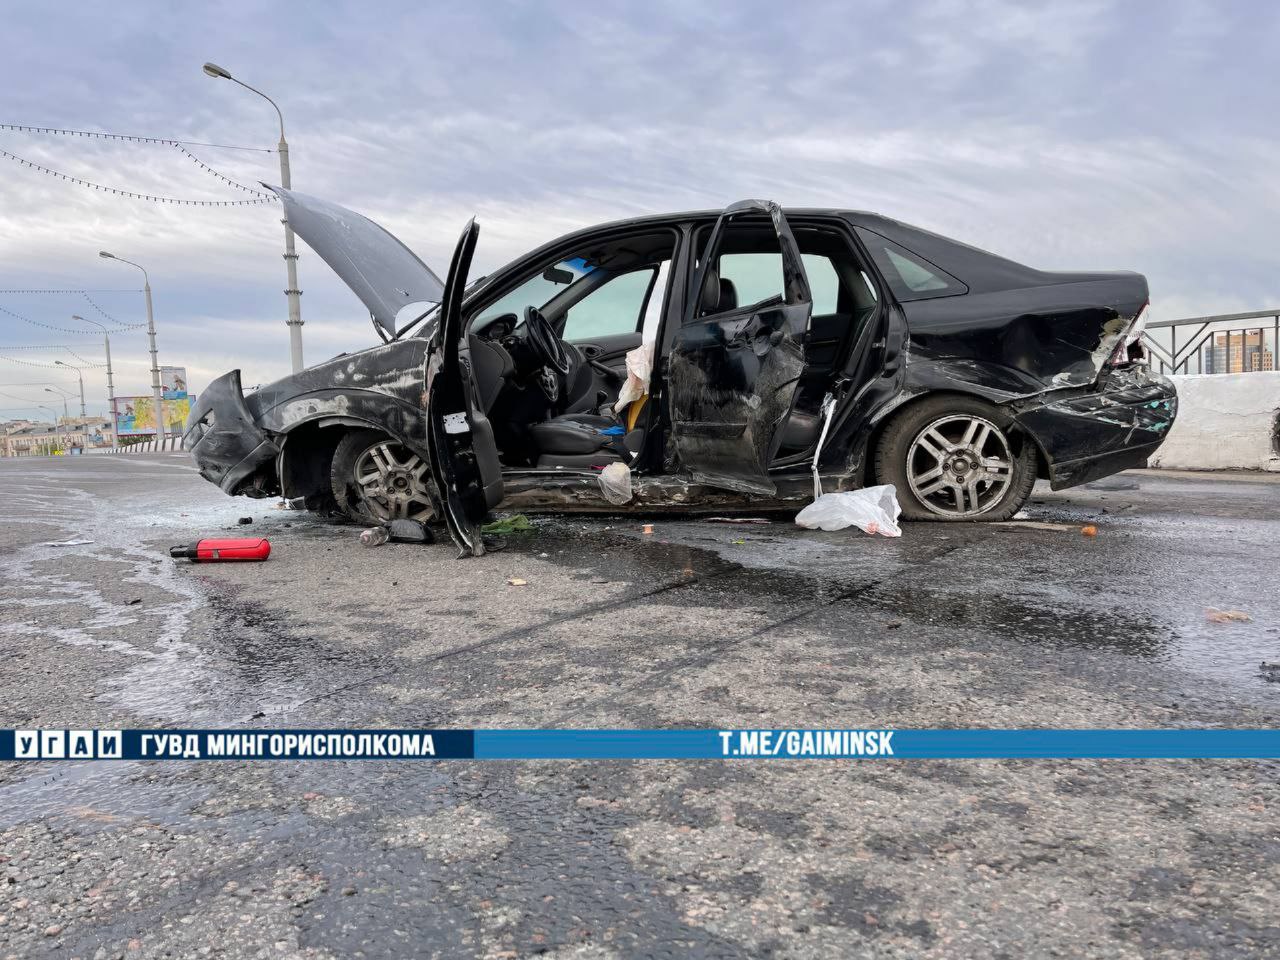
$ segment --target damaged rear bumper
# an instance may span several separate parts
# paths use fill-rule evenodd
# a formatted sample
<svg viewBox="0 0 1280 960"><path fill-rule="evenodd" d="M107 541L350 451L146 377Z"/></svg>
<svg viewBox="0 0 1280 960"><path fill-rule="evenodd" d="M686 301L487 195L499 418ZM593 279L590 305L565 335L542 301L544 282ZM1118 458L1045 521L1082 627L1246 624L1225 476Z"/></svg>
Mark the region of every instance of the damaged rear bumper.
<svg viewBox="0 0 1280 960"><path fill-rule="evenodd" d="M186 449L191 452L201 476L220 487L225 493L255 495L254 489L245 488L246 483L257 474L260 468L275 459L279 453L279 447L256 425L243 396L239 370L234 370L213 381L199 397L187 420L184 442ZM270 494L264 490L257 495L265 496Z"/></svg>
<svg viewBox="0 0 1280 960"><path fill-rule="evenodd" d="M1051 488L1058 490L1094 480L1126 469L1142 467L1164 441L1177 413L1177 393L1170 379L1150 373L1145 366L1117 369L1105 374L1099 390L1054 399L1018 412L1015 420L1036 439L1047 461Z"/></svg>

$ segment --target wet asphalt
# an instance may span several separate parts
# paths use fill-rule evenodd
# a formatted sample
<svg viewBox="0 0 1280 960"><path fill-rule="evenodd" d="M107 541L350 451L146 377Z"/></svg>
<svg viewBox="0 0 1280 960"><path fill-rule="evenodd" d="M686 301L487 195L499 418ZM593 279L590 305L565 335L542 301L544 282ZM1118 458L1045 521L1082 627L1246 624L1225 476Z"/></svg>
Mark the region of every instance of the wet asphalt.
<svg viewBox="0 0 1280 960"><path fill-rule="evenodd" d="M1275 727L1280 719L1280 679L1260 663L1280 661L1280 487L1275 478L1129 473L1061 494L1038 490L1023 521L997 525L907 524L900 540L798 530L783 518L750 527L656 518L647 537L638 518L536 518L533 532L504 537L487 557L457 561L451 544L360 547L356 529L218 493L179 454L0 461L0 727L860 726L933 727ZM1280 956L1280 764L1271 761L401 762L12 763L0 767L0 957L296 957L965 956ZM267 564L199 566L169 560L166 547L208 535L266 534L275 547ZM1215 622L1211 610L1242 611L1251 619Z"/></svg>

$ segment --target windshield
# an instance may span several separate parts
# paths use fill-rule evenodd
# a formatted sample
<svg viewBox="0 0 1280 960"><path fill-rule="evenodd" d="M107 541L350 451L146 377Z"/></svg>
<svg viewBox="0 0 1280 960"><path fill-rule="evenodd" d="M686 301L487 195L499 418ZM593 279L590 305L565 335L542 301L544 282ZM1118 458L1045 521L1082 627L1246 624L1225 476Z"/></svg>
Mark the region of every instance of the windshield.
<svg viewBox="0 0 1280 960"><path fill-rule="evenodd" d="M534 275L487 307L477 318L476 323L482 326L488 321L507 314L514 314L522 322L524 309L531 305L541 310L556 296L569 286L598 269L589 265L584 257L572 257L560 261L556 264Z"/></svg>
<svg viewBox="0 0 1280 960"><path fill-rule="evenodd" d="M397 340L409 334L413 329L426 320L434 318L440 307L439 302L430 305L422 312L401 327L391 340ZM464 297L474 291L483 281L487 280L488 276L481 276L472 281L464 290Z"/></svg>

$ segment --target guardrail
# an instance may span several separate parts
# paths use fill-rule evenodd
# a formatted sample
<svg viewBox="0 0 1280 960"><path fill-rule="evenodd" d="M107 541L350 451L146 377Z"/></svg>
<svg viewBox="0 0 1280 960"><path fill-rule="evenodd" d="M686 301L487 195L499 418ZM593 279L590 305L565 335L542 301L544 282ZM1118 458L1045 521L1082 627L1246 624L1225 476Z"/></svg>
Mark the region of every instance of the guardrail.
<svg viewBox="0 0 1280 960"><path fill-rule="evenodd" d="M167 451L180 451L185 449L182 438L171 434L166 436L162 446L156 439L145 440L127 444L123 444L114 450L108 448L100 449L101 453L111 454L138 453L147 453Z"/></svg>
<svg viewBox="0 0 1280 960"><path fill-rule="evenodd" d="M1277 355L1280 344L1280 309L1256 312L1218 315L1148 322L1141 339L1151 357L1152 368L1161 373L1180 374L1208 374L1245 373L1277 370Z"/></svg>

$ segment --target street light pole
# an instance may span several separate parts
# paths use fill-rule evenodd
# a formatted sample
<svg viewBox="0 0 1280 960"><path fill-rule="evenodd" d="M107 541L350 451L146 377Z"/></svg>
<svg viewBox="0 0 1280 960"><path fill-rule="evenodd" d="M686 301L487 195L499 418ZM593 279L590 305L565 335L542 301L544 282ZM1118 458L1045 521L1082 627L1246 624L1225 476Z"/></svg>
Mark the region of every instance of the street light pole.
<svg viewBox="0 0 1280 960"><path fill-rule="evenodd" d="M55 364L67 367L76 371L79 379L80 397L80 406L81 410L80 415L82 419L87 416L86 412L83 377L82 372L80 368L60 360L54 360Z"/></svg>
<svg viewBox="0 0 1280 960"><path fill-rule="evenodd" d="M64 410L64 419L69 419L69 413L67 405L67 400L68 396L65 392L55 391L54 389L46 387L44 388L45 392L53 393L63 400Z"/></svg>
<svg viewBox="0 0 1280 960"><path fill-rule="evenodd" d="M301 291L298 286L297 261L294 233L287 219L282 219L285 237L285 258L287 267L288 287L286 291L288 303L288 321L292 370L295 374L304 368L300 308ZM281 186L291 190L291 178L289 158L289 148L286 140L283 116L278 105L267 95L231 75L227 70L213 63L206 62L202 70L212 78L228 79L267 100L277 112L280 129L278 148L280 163Z"/></svg>
<svg viewBox="0 0 1280 960"><path fill-rule="evenodd" d="M118 441L116 433L116 418L114 402L113 376L111 362L109 334L105 325L97 321L77 315L72 315L72 320L78 320L98 326L103 331L106 362L106 370L108 397L108 411L107 416L111 426L111 445L113 451L118 449Z"/></svg>
<svg viewBox="0 0 1280 960"><path fill-rule="evenodd" d="M58 445L58 449L62 449L62 443L59 437L59 430L56 409L41 405L37 405L38 408L47 410L53 414L54 420L54 431L55 441ZM52 455L52 451L49 451L49 455Z"/></svg>
<svg viewBox="0 0 1280 960"><path fill-rule="evenodd" d="M147 271L141 265L118 257L107 251L100 251L99 257L116 260L134 266L144 273L144 293L147 317L147 328L151 361L152 386L157 430L157 447L163 450L166 437L166 426L164 421L163 400L157 350L151 290Z"/></svg>

